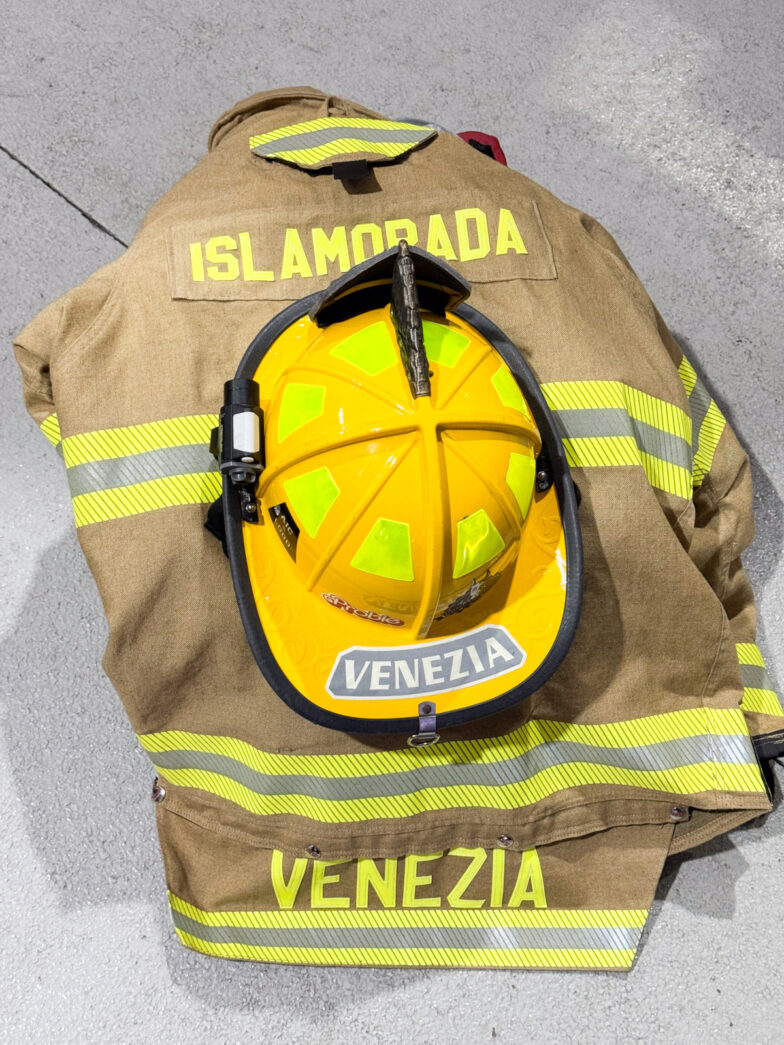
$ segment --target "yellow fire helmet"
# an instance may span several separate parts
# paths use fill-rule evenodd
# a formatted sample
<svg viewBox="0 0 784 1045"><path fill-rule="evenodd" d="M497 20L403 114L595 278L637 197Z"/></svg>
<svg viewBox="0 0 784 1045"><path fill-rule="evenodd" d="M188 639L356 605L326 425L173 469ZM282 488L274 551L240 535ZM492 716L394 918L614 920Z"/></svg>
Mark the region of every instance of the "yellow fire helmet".
<svg viewBox="0 0 784 1045"><path fill-rule="evenodd" d="M226 391L215 449L223 475L223 524L235 591L249 644L268 685L294 710L319 725L354 733L409 733L411 745L434 743L441 729L494 713L524 699L547 680L565 656L575 633L581 607L582 559L576 495L560 438L539 386L518 350L487 317L465 303L471 287L443 261L402 241L275 316L255 337Z"/></svg>

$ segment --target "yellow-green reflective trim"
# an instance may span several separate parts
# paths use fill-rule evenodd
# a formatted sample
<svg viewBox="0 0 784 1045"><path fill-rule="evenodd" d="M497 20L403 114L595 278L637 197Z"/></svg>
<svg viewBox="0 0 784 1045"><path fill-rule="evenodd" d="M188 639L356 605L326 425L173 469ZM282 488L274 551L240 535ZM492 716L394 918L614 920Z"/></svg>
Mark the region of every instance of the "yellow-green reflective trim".
<svg viewBox="0 0 784 1045"><path fill-rule="evenodd" d="M583 763L545 768L525 781L492 787L466 785L386 797L366 797L339 801L299 794L261 794L221 774L199 770L156 767L160 775L174 785L201 790L225 799L257 815L287 814L325 823L359 823L369 819L399 819L427 812L451 810L462 807L514 810L539 802L572 786L601 785L645 789L670 795L692 795L715 790L764 794L757 765L720 763L711 761L669 770L635 770L622 767Z"/></svg>
<svg viewBox="0 0 784 1045"><path fill-rule="evenodd" d="M398 819L426 812L459 808L522 809L561 791L587 785L627 786L682 798L712 792L734 792L765 796L764 788L741 708L716 710L705 708L598 726L587 726L536 720L505 736L477 740L448 742L422 762L421 753L403 750L345 755L283 755L266 752L233 738L174 732L139 736L160 776L174 785L198 789L225 799L257 815L292 815L323 823L358 823L368 819ZM437 783L439 765L449 771ZM618 747L617 759L608 754L612 747Z"/></svg>
<svg viewBox="0 0 784 1045"><path fill-rule="evenodd" d="M216 471L163 477L141 483L78 495L73 498L73 505L76 527L126 517L163 508L192 504L210 504L220 496L222 488L221 473Z"/></svg>
<svg viewBox="0 0 784 1045"><path fill-rule="evenodd" d="M534 491L536 467L535 459L532 454L524 454L511 452L505 481L512 491L520 509L523 520L527 515Z"/></svg>
<svg viewBox="0 0 784 1045"><path fill-rule="evenodd" d="M531 417L519 386L512 372L502 363L491 379L492 384L502 404L507 407L518 411L528 417Z"/></svg>
<svg viewBox="0 0 784 1045"><path fill-rule="evenodd" d="M648 479L652 486L688 499L691 495L691 476L687 469L642 451L639 451L639 458Z"/></svg>
<svg viewBox="0 0 784 1045"><path fill-rule="evenodd" d="M753 643L739 643L735 645L739 664L752 664L764 668L766 667L764 658L757 644Z"/></svg>
<svg viewBox="0 0 784 1045"><path fill-rule="evenodd" d="M195 921L212 926L224 925L249 928L303 927L320 928L393 928L402 927L431 928L453 923L468 928L501 928L511 925L530 928L643 928L648 914L646 909L496 908L443 908L439 909L415 908L300 910L295 909L267 910L208 911L201 909L170 892L169 897L172 908Z"/></svg>
<svg viewBox="0 0 784 1045"><path fill-rule="evenodd" d="M326 386L292 382L285 386L281 399L278 418L278 441L282 442L291 434L323 414Z"/></svg>
<svg viewBox="0 0 784 1045"><path fill-rule="evenodd" d="M698 444L693 463L693 483L695 487L701 485L710 470L718 443L726 423L725 419L715 401L711 401L699 431Z"/></svg>
<svg viewBox="0 0 784 1045"><path fill-rule="evenodd" d="M291 125L249 138L250 148L263 158L283 160L307 167L317 167L341 156L358 154L368 156L377 162L380 157L397 158L436 136L437 130L432 126L369 118L329 117Z"/></svg>
<svg viewBox="0 0 784 1045"><path fill-rule="evenodd" d="M470 342L468 337L444 324L423 320L423 326L425 350L429 362L452 368L457 364Z"/></svg>
<svg viewBox="0 0 784 1045"><path fill-rule="evenodd" d="M205 414L180 417L131 426L101 430L65 437L63 443L64 460L67 467L170 447L210 443L211 430L218 424L217 414Z"/></svg>
<svg viewBox="0 0 784 1045"><path fill-rule="evenodd" d="M56 413L52 413L43 420L40 425L40 429L51 444L56 447L61 442L61 435L58 417Z"/></svg>
<svg viewBox="0 0 784 1045"><path fill-rule="evenodd" d="M627 970L632 966L636 949L535 949L511 948L507 950L493 949L418 948L371 948L269 947L207 941L176 928L178 938L185 946L210 956L239 960L252 960L280 964L319 966L422 967L458 968L595 969Z"/></svg>
<svg viewBox="0 0 784 1045"><path fill-rule="evenodd" d="M493 764L503 762L552 741L561 741L608 748L627 749L710 734L721 737L749 736L742 709L736 707L718 709L699 707L611 723L583 724L533 719L508 734L469 741L443 741L427 751L427 765ZM227 756L259 772L276 775L352 778L417 770L423 766L422 752L415 749L327 755L317 754L296 755L267 752L237 738L174 730L139 735L139 741L149 754L175 750L190 750Z"/></svg>
<svg viewBox="0 0 784 1045"><path fill-rule="evenodd" d="M209 912L168 893L177 936L187 946L210 955L227 958L314 965L343 965L523 968L630 968L648 912L643 909L526 909L522 908L424 909L401 908L377 910L354 909L249 911L245 910ZM497 946L480 947L443 945L448 936L468 940L480 934ZM515 942L527 934L535 936L538 947L525 947ZM582 938L587 945L564 947L564 932L574 944ZM250 942L267 934L278 943ZM304 935L318 942L303 946ZM603 941L615 946L587 946ZM343 937L347 945L334 945ZM286 935L290 934L291 945L286 945Z"/></svg>
<svg viewBox="0 0 784 1045"><path fill-rule="evenodd" d="M718 443L726 422L720 410L689 360L683 355L678 367L678 373L689 400L689 404L694 424L692 444L693 448L693 487L697 488L701 485L710 470Z"/></svg>
<svg viewBox="0 0 784 1045"><path fill-rule="evenodd" d="M318 130L330 130L344 128L373 129L384 130L410 130L418 132L432 132L432 128L424 125L398 121L375 118L355 117L323 117L316 119L293 124L267 132L263 134L250 137L249 142L250 149L283 138Z"/></svg>
<svg viewBox="0 0 784 1045"><path fill-rule="evenodd" d="M759 647L753 643L738 643L735 648L742 674L753 677L754 682L763 683L759 685L746 684L753 679L745 678L741 708L747 712L779 717L784 716L784 708L776 690L772 688L772 681L767 674L765 661ZM743 671L744 667L752 669L751 671Z"/></svg>
<svg viewBox="0 0 784 1045"><path fill-rule="evenodd" d="M555 410L601 408L619 408L627 412L631 417L691 442L691 417L677 406L618 381L598 380L591 381L555 382L545 383L541 387L550 408Z"/></svg>
<svg viewBox="0 0 784 1045"><path fill-rule="evenodd" d="M414 581L414 573L409 523L380 517L376 521L351 561L351 565L360 571L387 578L404 581Z"/></svg>
<svg viewBox="0 0 784 1045"><path fill-rule="evenodd" d="M347 362L371 376L375 376L401 362L400 353L391 342L386 322L381 321L355 332L331 349L329 354Z"/></svg>
<svg viewBox="0 0 784 1045"><path fill-rule="evenodd" d="M743 696L741 705L744 711L778 717L784 716L784 710L776 692L772 690L752 687L744 687Z"/></svg>
<svg viewBox="0 0 784 1045"><path fill-rule="evenodd" d="M73 490L84 484L73 479L83 466L97 466L102 462L120 462L127 457L126 479L133 471L132 464L151 452L203 446L207 460L211 432L218 422L217 414L204 414L172 418L136 425L99 430L65 437L62 441L63 455ZM210 503L221 494L221 474L216 471L186 471L179 474L153 476L142 481L82 492L72 495L76 527L112 520L173 506ZM91 482L100 482L93 474Z"/></svg>
<svg viewBox="0 0 784 1045"><path fill-rule="evenodd" d="M311 538L316 537L324 521L340 492L338 485L327 468L323 467L303 474L284 482L284 488L291 507L303 527Z"/></svg>
<svg viewBox="0 0 784 1045"><path fill-rule="evenodd" d="M678 367L678 372L687 395L690 395L696 384L698 379L696 371L688 359L683 356Z"/></svg>
<svg viewBox="0 0 784 1045"><path fill-rule="evenodd" d="M485 509L479 509L457 523L455 560L452 577L456 579L474 571L495 558L505 547L504 540Z"/></svg>
<svg viewBox="0 0 784 1045"><path fill-rule="evenodd" d="M692 492L692 475L688 470L641 451L633 436L607 436L609 437L563 438L563 445L570 467L601 467L629 465L642 467L652 486L689 500Z"/></svg>
<svg viewBox="0 0 784 1045"><path fill-rule="evenodd" d="M337 156L359 152L366 152L379 154L392 158L396 157L410 150L419 145L420 141L411 141L396 143L370 142L357 138L346 137L333 140L329 145L316 148L284 150L267 154L278 159L301 165L312 165Z"/></svg>
<svg viewBox="0 0 784 1045"><path fill-rule="evenodd" d="M691 449L692 441L692 422L690 414L676 406L618 381L577 381L544 383L542 390L550 408L556 412L556 422L565 428L563 443L570 463L574 467L642 466L650 485L688 500L692 497ZM585 411L596 433L577 431L570 435L569 428L580 416L580 411ZM625 415L629 420L629 434L618 432L618 425ZM606 411L606 435L601 433L604 426L603 411Z"/></svg>

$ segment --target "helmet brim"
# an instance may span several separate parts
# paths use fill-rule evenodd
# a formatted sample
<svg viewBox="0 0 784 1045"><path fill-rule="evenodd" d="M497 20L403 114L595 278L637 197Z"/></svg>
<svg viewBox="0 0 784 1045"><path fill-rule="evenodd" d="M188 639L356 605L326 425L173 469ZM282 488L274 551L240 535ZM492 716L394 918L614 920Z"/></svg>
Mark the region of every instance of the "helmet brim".
<svg viewBox="0 0 784 1045"><path fill-rule="evenodd" d="M436 709L439 730L511 708L543 685L561 663L574 638L582 603L582 549L575 491L561 439L537 382L518 350L486 316L464 302L453 311L492 343L519 383L540 433L549 486L534 496L523 532L523 544L514 563L479 600L451 618L435 624L426 638L412 642L371 620L340 612L335 603L287 583L278 547L264 548L264 541L277 541L272 525L261 527L243 521L236 489L227 476L224 480L224 509L227 547L240 613L251 650L264 677L277 695L298 713L321 726L353 733L417 733L421 701L430 701ZM272 345L292 325L318 306L317 293L288 307L259 332L241 362L235 379L254 379Z"/></svg>

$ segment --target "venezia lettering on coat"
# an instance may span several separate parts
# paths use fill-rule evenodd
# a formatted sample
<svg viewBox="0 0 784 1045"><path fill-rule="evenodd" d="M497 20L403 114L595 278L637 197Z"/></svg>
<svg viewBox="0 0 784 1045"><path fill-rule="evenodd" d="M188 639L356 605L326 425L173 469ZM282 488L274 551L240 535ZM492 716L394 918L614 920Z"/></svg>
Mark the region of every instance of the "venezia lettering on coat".
<svg viewBox="0 0 784 1045"><path fill-rule="evenodd" d="M431 253L448 261L471 262L491 255L528 254L519 225L510 209L502 208L490 215L478 207L466 207L447 213L435 213L417 221L402 215L379 222L362 222L353 226L337 225L329 229L288 227L276 247L264 242L263 236L239 229L189 243L189 265L192 282L270 282L327 275L331 266L336 272L343 272L405 239L412 245L421 244Z"/></svg>
<svg viewBox="0 0 784 1045"><path fill-rule="evenodd" d="M546 909L547 901L541 863L536 849L525 850L518 855L500 850L458 847L446 851L378 860L363 858L355 860L313 860L285 857L279 849L271 852L270 879L278 909L308 908L312 909L433 908L469 909L531 906ZM440 890L435 887L434 879L444 860L449 873L440 878L443 884Z"/></svg>

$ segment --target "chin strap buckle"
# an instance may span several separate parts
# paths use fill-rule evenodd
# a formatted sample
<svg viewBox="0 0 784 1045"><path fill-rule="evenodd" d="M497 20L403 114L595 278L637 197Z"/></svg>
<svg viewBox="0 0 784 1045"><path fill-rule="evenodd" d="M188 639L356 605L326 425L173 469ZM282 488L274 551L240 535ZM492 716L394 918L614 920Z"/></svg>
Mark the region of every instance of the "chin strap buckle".
<svg viewBox="0 0 784 1045"><path fill-rule="evenodd" d="M436 731L436 711L435 704L425 700L418 706L419 720L419 731L408 738L407 743L409 747L424 747L433 745L439 741L440 736Z"/></svg>

